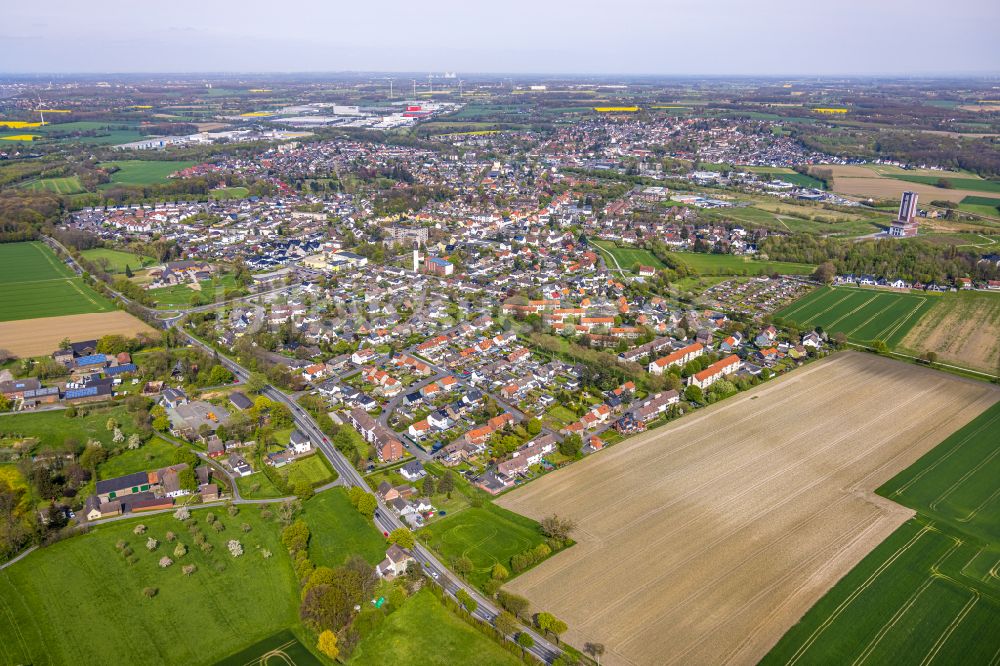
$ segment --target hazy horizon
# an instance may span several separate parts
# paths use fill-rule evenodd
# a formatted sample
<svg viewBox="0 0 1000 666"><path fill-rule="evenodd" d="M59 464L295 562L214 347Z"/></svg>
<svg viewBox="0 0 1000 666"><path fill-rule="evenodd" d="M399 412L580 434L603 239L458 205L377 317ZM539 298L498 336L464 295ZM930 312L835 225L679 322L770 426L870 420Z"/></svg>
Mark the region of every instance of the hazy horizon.
<svg viewBox="0 0 1000 666"><path fill-rule="evenodd" d="M593 1L539 3L517 0L489 9L454 0L420 3L385 0L378 4L335 7L313 0L290 0L279 5L261 0L200 2L180 0L168 5L144 6L123 0L93 0L84 4L57 0L29 8L24 2L5 7L0 39L7 46L0 53L0 71L11 74L54 73L267 73L448 71L506 74L572 74L654 76L898 76L989 75L1000 71L1000 41L994 36L1000 21L1000 3L977 0L956 0L948 5L946 20L931 22L927 17L941 6L928 0L882 0L875 6L864 0L845 0L834 5L804 5L783 0L762 7L735 0L720 0L709 7L694 0L660 3L643 0L622 0L613 6Z"/></svg>

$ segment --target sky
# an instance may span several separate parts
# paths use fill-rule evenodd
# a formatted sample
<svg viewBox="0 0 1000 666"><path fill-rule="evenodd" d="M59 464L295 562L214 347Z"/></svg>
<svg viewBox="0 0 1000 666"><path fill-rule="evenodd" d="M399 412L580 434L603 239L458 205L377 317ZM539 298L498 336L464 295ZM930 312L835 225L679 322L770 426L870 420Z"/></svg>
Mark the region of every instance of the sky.
<svg viewBox="0 0 1000 666"><path fill-rule="evenodd" d="M5 3L0 14L0 73L248 72L341 72L345 71L677 75L931 75L1000 73L1000 4L997 0L806 0L758 2L747 0L422 0L175 0L153 3L146 0L51 0Z"/></svg>

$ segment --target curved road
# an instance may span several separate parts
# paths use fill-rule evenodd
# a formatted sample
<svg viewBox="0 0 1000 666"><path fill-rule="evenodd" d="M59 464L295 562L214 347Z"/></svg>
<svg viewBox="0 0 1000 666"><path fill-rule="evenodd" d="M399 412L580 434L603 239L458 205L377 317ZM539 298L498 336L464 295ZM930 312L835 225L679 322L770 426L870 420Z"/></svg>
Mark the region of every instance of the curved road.
<svg viewBox="0 0 1000 666"><path fill-rule="evenodd" d="M327 458L339 475L339 482L348 487L357 486L371 492L363 477L346 458L330 444L329 440L309 413L287 395L269 384L261 393L274 401L284 404L291 410L295 426L312 441ZM439 584L453 597L459 589L463 589L479 604L474 616L492 624L499 611L493 601L487 599L471 586L452 574L429 550L418 542L412 551L415 558L431 576ZM532 629L522 626L521 630L532 636L536 645L527 651L546 663L551 663L563 652ZM386 533L400 527L408 527L376 496L378 507L374 521L377 527ZM220 354L219 359L222 365L228 369L244 384L249 378L250 372L226 356ZM201 311L218 307L226 303L217 303L179 312L175 316L161 321L165 328L173 328L187 312ZM210 354L214 354L216 350L192 335L180 325L174 329L181 333L191 344L199 347ZM83 270L63 246L54 239L43 237L46 242L61 251L60 255L67 259L71 266L79 273ZM134 302L109 287L109 291L124 303L132 304L155 316L161 312ZM263 294L227 301L232 302L254 298ZM448 371L443 368L430 364L439 373ZM525 417L518 410L510 409L516 416ZM239 499L240 503L249 503L254 501ZM290 288L284 287L271 293Z"/></svg>

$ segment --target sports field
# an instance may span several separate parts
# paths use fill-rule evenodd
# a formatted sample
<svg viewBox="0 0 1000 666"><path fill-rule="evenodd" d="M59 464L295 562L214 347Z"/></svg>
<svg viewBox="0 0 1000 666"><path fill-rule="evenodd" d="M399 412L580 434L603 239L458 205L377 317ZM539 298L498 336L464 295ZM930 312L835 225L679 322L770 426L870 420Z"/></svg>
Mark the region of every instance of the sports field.
<svg viewBox="0 0 1000 666"><path fill-rule="evenodd" d="M752 664L760 660L801 616L874 548L913 516L913 512L872 492L1000 399L1000 388L868 354L843 352L708 408L664 428L653 430L535 481L497 500L505 507L537 519L552 512L578 520L577 545L515 579L506 587L531 599L533 608L549 610L569 624L566 640L580 648L587 641L606 644L605 664Z"/></svg>
<svg viewBox="0 0 1000 666"><path fill-rule="evenodd" d="M620 268L630 273L635 263L660 269L665 265L649 251L641 248L619 246L611 241L591 241L600 251L610 269Z"/></svg>
<svg viewBox="0 0 1000 666"><path fill-rule="evenodd" d="M1000 403L996 404L877 490L879 494L919 512L850 572L791 629L764 660L766 664L856 663L862 656L870 663L907 663L980 664L995 663L1000 653L1000 633L994 630L1000 623L1000 491Z"/></svg>
<svg viewBox="0 0 1000 666"><path fill-rule="evenodd" d="M65 195L80 193L85 191L83 186L77 176L71 176L69 177L56 177L30 181L20 186L33 192L52 192Z"/></svg>
<svg viewBox="0 0 1000 666"><path fill-rule="evenodd" d="M921 318L940 299L948 296L937 294L907 293L849 287L830 287L824 286L804 296L778 312L776 316L788 322L793 322L803 328L820 327L829 334L844 332L849 340L862 344L870 344L875 340L883 340L891 348L898 344Z"/></svg>
<svg viewBox="0 0 1000 666"><path fill-rule="evenodd" d="M538 524L534 520L515 514L491 504L485 504L482 508L471 507L437 521L421 530L418 534L428 546L442 556L444 562L449 563L463 555L471 559L474 569L468 576L469 581L480 587L489 579L492 567L499 562L510 571L510 559L515 555L530 549L545 541Z"/></svg>
<svg viewBox="0 0 1000 666"><path fill-rule="evenodd" d="M321 666L322 662L289 630L284 630L217 662L214 666Z"/></svg>
<svg viewBox="0 0 1000 666"><path fill-rule="evenodd" d="M44 243L38 242L0 244L0 322L64 315L112 311L114 307L111 303L88 287L67 268Z"/></svg>
<svg viewBox="0 0 1000 666"><path fill-rule="evenodd" d="M133 271L152 265L154 261L153 257L141 256L127 252L106 248L93 248L81 251L82 257L99 264L103 260L107 260L108 264L108 271L115 273L124 273L126 266L130 267Z"/></svg>
<svg viewBox="0 0 1000 666"><path fill-rule="evenodd" d="M149 185L167 182L169 176L178 171L195 165L197 162L185 161L160 161L138 160L126 160L114 162L104 162L98 165L102 167L116 167L120 169L111 175L111 185Z"/></svg>

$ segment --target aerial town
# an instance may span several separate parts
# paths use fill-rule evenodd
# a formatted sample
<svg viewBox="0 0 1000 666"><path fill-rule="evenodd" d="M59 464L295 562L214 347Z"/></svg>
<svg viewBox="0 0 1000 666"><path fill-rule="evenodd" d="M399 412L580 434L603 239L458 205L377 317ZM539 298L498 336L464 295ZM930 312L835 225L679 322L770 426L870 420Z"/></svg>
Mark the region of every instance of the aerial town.
<svg viewBox="0 0 1000 666"><path fill-rule="evenodd" d="M61 74L50 79L11 63L0 77L0 612L0 664L588 664L997 663L1000 614L1000 455L1000 94L994 78L665 77L471 74Z"/></svg>

